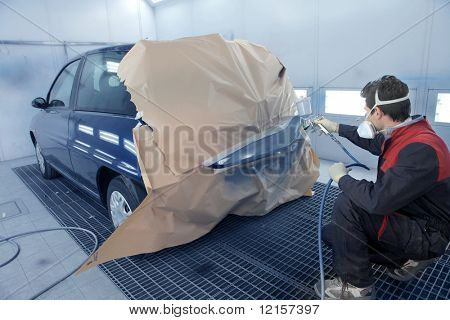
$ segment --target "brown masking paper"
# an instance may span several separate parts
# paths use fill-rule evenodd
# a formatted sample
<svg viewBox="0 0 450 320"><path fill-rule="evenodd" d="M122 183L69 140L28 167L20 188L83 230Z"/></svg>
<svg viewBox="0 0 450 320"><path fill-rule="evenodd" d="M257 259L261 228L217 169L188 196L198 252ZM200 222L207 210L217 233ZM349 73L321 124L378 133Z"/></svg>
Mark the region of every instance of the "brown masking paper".
<svg viewBox="0 0 450 320"><path fill-rule="evenodd" d="M83 267L81 271L113 259L144 253L149 253L190 242L208 233L228 214L247 216L262 216L282 204L305 195L311 196L311 188L319 176L319 161L312 148L307 133L300 128L304 141L287 171L279 172L272 170L277 161L275 156L264 159L258 166L258 170L249 172L235 167L227 169L214 170L206 165L213 159L264 135L266 131L295 116L297 99L284 67L277 58L264 47L243 40L227 41L215 34L169 41L140 41L132 48L119 65L118 75L125 84L145 124L135 128L133 132L139 165L148 195L133 213L103 244Z"/></svg>

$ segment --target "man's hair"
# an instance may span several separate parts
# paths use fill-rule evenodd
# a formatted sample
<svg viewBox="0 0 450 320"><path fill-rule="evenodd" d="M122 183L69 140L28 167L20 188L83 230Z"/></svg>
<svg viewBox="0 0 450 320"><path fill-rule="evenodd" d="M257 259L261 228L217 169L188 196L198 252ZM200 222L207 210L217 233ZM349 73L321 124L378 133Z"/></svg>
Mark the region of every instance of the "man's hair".
<svg viewBox="0 0 450 320"><path fill-rule="evenodd" d="M391 75L386 75L377 80L367 83L361 91L360 95L365 99L367 106L371 109L375 104L375 93L378 89L378 97L380 101L384 101L398 99L406 96L409 92L408 86L402 81ZM410 99L392 104L378 106L384 114L388 115L395 121L405 121L410 116L411 110L411 106Z"/></svg>

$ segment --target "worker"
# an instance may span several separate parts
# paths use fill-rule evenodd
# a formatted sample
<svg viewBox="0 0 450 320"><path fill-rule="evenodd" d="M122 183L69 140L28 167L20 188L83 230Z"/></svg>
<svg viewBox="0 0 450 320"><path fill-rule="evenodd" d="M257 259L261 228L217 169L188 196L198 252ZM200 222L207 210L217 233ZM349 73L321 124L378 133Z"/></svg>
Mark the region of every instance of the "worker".
<svg viewBox="0 0 450 320"><path fill-rule="evenodd" d="M329 168L329 174L342 191L334 205L331 222L322 229L322 240L333 249L333 267L338 277L325 281L325 298L330 299L375 299L374 280L370 263L384 265L389 276L397 280L406 281L416 277L417 273L433 263L437 257L443 255L449 242L450 226L450 157L447 145L433 130L424 116L410 116L411 107L408 86L394 76L384 76L379 79L368 83L361 91L361 95L365 100L367 113L365 119L358 127L335 123L325 118L315 120L328 130L346 138L356 145L379 157L376 182L355 179L348 175L349 171L343 163L336 163ZM319 295L320 282L314 288Z"/></svg>

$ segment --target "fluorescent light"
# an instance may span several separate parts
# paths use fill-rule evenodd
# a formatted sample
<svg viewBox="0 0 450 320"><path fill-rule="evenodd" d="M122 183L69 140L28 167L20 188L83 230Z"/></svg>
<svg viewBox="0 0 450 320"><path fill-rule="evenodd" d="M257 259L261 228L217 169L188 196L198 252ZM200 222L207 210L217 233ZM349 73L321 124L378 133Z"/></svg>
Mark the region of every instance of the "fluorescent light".
<svg viewBox="0 0 450 320"><path fill-rule="evenodd" d="M437 122L450 123L450 93L438 93L437 100L435 115L435 122Z"/></svg>
<svg viewBox="0 0 450 320"><path fill-rule="evenodd" d="M119 143L119 137L118 135L105 131L101 130L100 129L99 134L100 139L113 144L118 145Z"/></svg>
<svg viewBox="0 0 450 320"><path fill-rule="evenodd" d="M298 89L294 88L295 93L298 99L301 99L307 97L307 90L305 89Z"/></svg>
<svg viewBox="0 0 450 320"><path fill-rule="evenodd" d="M136 155L136 151L135 146L133 142L127 139L124 139L124 145L125 149L126 149L133 154Z"/></svg>
<svg viewBox="0 0 450 320"><path fill-rule="evenodd" d="M360 90L349 90L327 89L325 93L325 113L338 114L342 115L365 116L365 99L360 96Z"/></svg>
<svg viewBox="0 0 450 320"><path fill-rule="evenodd" d="M75 142L85 147L90 148L90 145L79 140L75 140Z"/></svg>
<svg viewBox="0 0 450 320"><path fill-rule="evenodd" d="M151 6L155 6L160 4L165 0L150 0L148 1Z"/></svg>
<svg viewBox="0 0 450 320"><path fill-rule="evenodd" d="M121 161L121 165L122 165L127 168L132 170L136 170L137 169L133 166L125 162Z"/></svg>
<svg viewBox="0 0 450 320"><path fill-rule="evenodd" d="M78 130L87 134L88 134L92 136L93 134L93 129L92 127L80 124L78 126Z"/></svg>
<svg viewBox="0 0 450 320"><path fill-rule="evenodd" d="M112 164L112 161L111 161L96 154L94 154L94 157L109 164Z"/></svg>
<svg viewBox="0 0 450 320"><path fill-rule="evenodd" d="M118 168L124 171L134 175L136 176L139 174L134 170L136 169L132 166L126 163L122 162L120 163L122 164L117 165ZM126 165L128 166L123 166Z"/></svg>
<svg viewBox="0 0 450 320"><path fill-rule="evenodd" d="M107 157L112 159L116 159L117 158L111 155L110 154L98 149L95 149L95 152L98 153L99 153Z"/></svg>
<svg viewBox="0 0 450 320"><path fill-rule="evenodd" d="M231 157L228 157L224 158L218 161L219 166L220 165L224 165L230 158Z"/></svg>
<svg viewBox="0 0 450 320"><path fill-rule="evenodd" d="M82 148L77 146L77 145L72 146L76 149L77 149L85 153L88 153L88 151Z"/></svg>
<svg viewBox="0 0 450 320"><path fill-rule="evenodd" d="M119 65L119 63L118 62L110 61L106 61L106 65L107 71L113 73L117 73Z"/></svg>

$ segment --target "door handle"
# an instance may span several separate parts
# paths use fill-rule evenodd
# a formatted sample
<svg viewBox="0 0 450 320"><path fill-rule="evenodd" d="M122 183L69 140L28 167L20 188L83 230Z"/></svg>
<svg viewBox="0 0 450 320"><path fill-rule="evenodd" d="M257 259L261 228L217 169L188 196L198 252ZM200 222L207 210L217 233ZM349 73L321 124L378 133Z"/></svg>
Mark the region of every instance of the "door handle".
<svg viewBox="0 0 450 320"><path fill-rule="evenodd" d="M57 114L58 112L54 110L50 110L49 113L52 114Z"/></svg>

